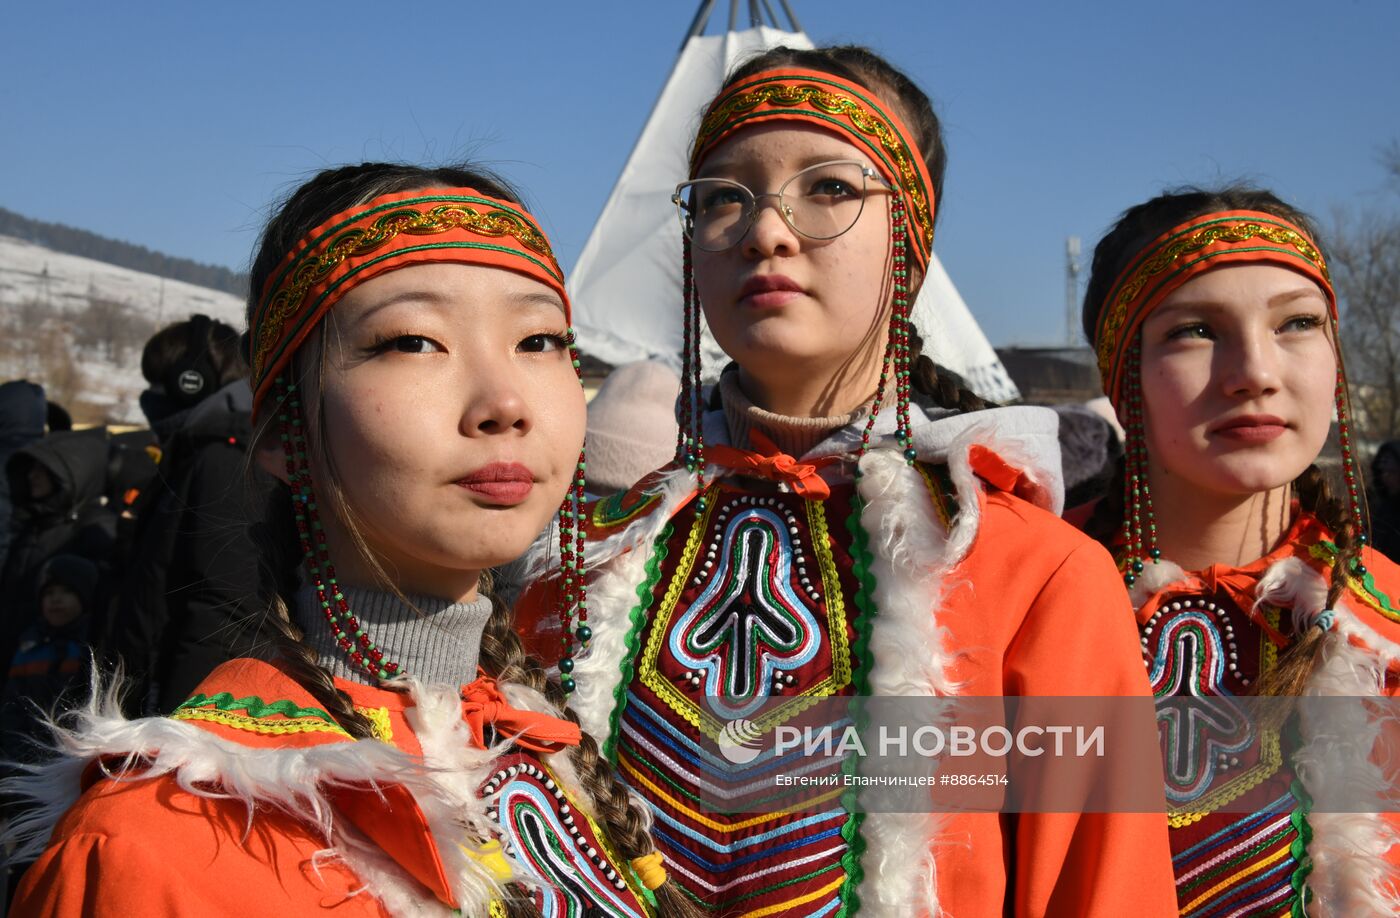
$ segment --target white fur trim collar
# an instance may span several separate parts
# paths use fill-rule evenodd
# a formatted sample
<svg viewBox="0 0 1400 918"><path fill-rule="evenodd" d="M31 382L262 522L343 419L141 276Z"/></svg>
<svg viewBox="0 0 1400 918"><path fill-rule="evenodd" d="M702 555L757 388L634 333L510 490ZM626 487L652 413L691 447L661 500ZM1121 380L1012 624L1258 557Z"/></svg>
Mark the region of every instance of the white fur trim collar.
<svg viewBox="0 0 1400 918"><path fill-rule="evenodd" d="M1298 776L1313 798L1325 797L1323 782L1346 782L1347 786L1372 797L1366 813L1311 813L1308 818L1314 833L1308 852L1314 865L1307 882L1316 899L1309 913L1330 916L1390 916L1400 913L1400 874L1386 856L1400 838L1382 813L1396 809L1395 791L1386 775L1394 773L1372 753L1383 725L1358 704L1328 709L1328 718L1303 717L1302 744L1292 760ZM1375 697L1383 693L1387 668L1400 657L1400 648L1380 636L1342 601L1337 601L1335 623L1324 638L1320 664L1307 681L1303 694L1316 696ZM1256 602L1291 609L1296 633L1306 633L1322 614L1328 590L1324 576L1298 558L1287 558L1268 567L1256 590Z"/></svg>
<svg viewBox="0 0 1400 918"><path fill-rule="evenodd" d="M121 714L114 685L94 692L87 704L65 717L65 725L51 724L53 757L0 783L3 792L27 799L32 805L6 830L19 862L39 855L57 823L81 795L83 774L94 761L105 760L110 774L134 771L133 781L169 777L190 795L238 801L246 805L250 830L258 807L274 807L316 828L327 847L316 854L316 862L340 861L364 882L363 891L377 898L392 915L445 916L452 912L337 811L332 799L336 788L402 786L412 794L423 813L462 914L486 914L492 901L501 897L500 883L458 844L468 837L494 838L499 830L487 814L490 801L476 794L504 748L476 749L463 718L456 686L425 686L405 679L415 702L404 713L423 749L422 760L377 740L350 741L300 748L258 748L232 742L194 724L161 717L126 720ZM501 686L514 708L552 712L544 696L522 686ZM575 800L585 800L566 752L545 759ZM520 868L516 880L529 884L529 874Z"/></svg>

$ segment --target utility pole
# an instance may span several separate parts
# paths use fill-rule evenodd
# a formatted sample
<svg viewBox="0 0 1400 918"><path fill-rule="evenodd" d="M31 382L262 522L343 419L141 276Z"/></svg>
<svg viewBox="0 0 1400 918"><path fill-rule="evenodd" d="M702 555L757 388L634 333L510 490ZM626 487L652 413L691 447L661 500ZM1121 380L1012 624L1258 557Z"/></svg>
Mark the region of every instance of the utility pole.
<svg viewBox="0 0 1400 918"><path fill-rule="evenodd" d="M1080 271L1081 239L1077 236L1069 236L1066 240L1066 270L1065 307L1066 313L1065 342L1068 347L1075 347L1079 342L1078 328L1079 296L1079 286L1078 279Z"/></svg>

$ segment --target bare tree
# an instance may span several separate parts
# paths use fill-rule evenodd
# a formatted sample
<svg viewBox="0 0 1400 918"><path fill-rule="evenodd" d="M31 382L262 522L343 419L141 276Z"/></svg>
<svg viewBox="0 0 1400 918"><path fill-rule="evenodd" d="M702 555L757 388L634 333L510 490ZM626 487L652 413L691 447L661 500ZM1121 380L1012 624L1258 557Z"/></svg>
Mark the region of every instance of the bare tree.
<svg viewBox="0 0 1400 918"><path fill-rule="evenodd" d="M1389 210L1338 214L1331 249L1332 275L1344 313L1343 336L1359 433L1366 439L1381 441L1400 437L1400 207L1392 206ZM1400 141L1395 141L1382 151L1381 160L1400 193Z"/></svg>
<svg viewBox="0 0 1400 918"><path fill-rule="evenodd" d="M107 361L121 367L126 366L131 353L140 349L155 330L151 320L133 310L130 305L89 291L87 305L74 322L75 332L74 343L80 347L98 349L105 354Z"/></svg>

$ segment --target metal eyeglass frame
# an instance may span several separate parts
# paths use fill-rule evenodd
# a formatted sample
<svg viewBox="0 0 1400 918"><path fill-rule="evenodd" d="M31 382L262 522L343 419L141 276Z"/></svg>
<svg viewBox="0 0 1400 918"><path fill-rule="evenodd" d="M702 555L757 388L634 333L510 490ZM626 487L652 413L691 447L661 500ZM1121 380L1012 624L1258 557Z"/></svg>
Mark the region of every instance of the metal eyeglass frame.
<svg viewBox="0 0 1400 918"><path fill-rule="evenodd" d="M898 187L873 168L857 160L834 160L813 164L800 170L785 180L776 193L756 194L744 184L730 179L710 178L691 180L677 184L670 200L676 206L683 234L702 251L713 252L726 251L740 244L756 222L760 210L759 201L765 198L776 198L778 211L787 225L796 233L805 238L822 241L838 238L855 226L864 210L865 199L870 190L868 182L873 179L887 191L896 192ZM859 168L864 182L861 192L860 209L846 228L830 236L821 236L807 233L795 225L792 218L792 210L784 198L785 191L791 183L806 173L835 165L851 165ZM693 218L689 213L682 191L698 182L720 183L741 189L752 201L744 229L733 242L720 248L707 248L696 241L693 234Z"/></svg>

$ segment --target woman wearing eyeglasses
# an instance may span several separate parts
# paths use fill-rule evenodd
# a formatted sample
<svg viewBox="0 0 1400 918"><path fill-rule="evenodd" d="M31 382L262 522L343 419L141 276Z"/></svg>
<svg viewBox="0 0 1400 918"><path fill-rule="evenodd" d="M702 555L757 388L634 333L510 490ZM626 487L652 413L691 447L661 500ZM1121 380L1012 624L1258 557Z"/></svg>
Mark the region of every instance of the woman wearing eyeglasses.
<svg viewBox="0 0 1400 918"><path fill-rule="evenodd" d="M777 754L777 728L811 723L821 699L855 696L1148 695L1139 646L1113 563L1105 551L1056 517L1062 499L1055 416L1043 408L995 408L958 386L925 356L908 314L928 264L945 159L938 122L924 93L868 49L840 48L768 51L733 74L706 112L693 147L691 176L674 195L685 230L686 342L677 462L587 513L590 575L575 614L562 624L536 620L534 638L562 658L574 707L654 814L653 833L673 879L711 914L782 916L852 914L1122 916L1176 914L1170 863L1161 810L1153 814L947 812L949 805L918 797L901 813L876 813L842 791L812 796L790 812L756 790L817 767L801 748ZM700 309L731 362L711 392L700 392ZM727 816L721 803L738 800L745 812ZM545 606L537 589L521 615Z"/></svg>

